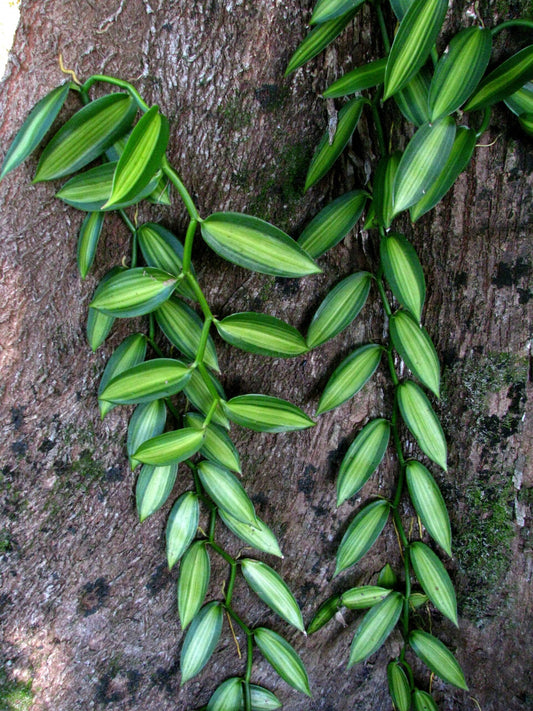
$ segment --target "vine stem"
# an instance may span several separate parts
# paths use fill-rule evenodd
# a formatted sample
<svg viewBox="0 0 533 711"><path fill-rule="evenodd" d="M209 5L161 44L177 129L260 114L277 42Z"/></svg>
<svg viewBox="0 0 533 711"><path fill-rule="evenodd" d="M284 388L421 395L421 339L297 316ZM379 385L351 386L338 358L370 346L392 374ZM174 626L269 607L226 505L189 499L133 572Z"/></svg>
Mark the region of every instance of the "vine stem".
<svg viewBox="0 0 533 711"><path fill-rule="evenodd" d="M533 20L521 19L515 19L506 21L495 27L491 29L492 36L494 36L503 30L513 27L525 27L533 29Z"/></svg>
<svg viewBox="0 0 533 711"><path fill-rule="evenodd" d="M172 167L165 156L162 161L162 170L172 183L181 197L192 220L201 221L201 219L198 213L192 198L177 173Z"/></svg>
<svg viewBox="0 0 533 711"><path fill-rule="evenodd" d="M144 101L138 91L129 82L105 75L96 74L91 76L82 86L80 90L82 94L87 94L91 87L98 82L108 83L117 86L126 90L130 93L135 100L142 112L145 112L150 108Z"/></svg>
<svg viewBox="0 0 533 711"><path fill-rule="evenodd" d="M385 49L385 53L388 54L390 50L391 46L385 22L381 5L381 2L376 2L376 10L381 33L384 47Z"/></svg>

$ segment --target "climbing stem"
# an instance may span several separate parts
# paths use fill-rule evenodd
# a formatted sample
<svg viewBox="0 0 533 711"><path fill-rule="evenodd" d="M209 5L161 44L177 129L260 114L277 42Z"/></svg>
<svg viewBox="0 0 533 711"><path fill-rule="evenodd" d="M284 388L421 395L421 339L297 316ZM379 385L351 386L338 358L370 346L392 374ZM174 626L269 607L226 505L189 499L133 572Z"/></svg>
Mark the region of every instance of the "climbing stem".
<svg viewBox="0 0 533 711"><path fill-rule="evenodd" d="M225 600L227 606L231 605L232 596L235 583L237 567L237 562L233 561L230 565L230 575L227 590L225 594Z"/></svg>
<svg viewBox="0 0 533 711"><path fill-rule="evenodd" d="M521 19L515 19L506 21L495 27L491 29L492 36L494 36L501 31L513 27L524 27L528 28L533 29L533 20Z"/></svg>
<svg viewBox="0 0 533 711"><path fill-rule="evenodd" d="M162 169L165 174L173 184L183 201L192 220L200 221L200 217L197 211L191 196L176 172L169 163L165 155L162 162Z"/></svg>
<svg viewBox="0 0 533 711"><path fill-rule="evenodd" d="M204 322L196 355L195 361L193 365L196 366L203 362L211 325L213 320L212 316L208 316Z"/></svg>
<svg viewBox="0 0 533 711"><path fill-rule="evenodd" d="M137 90L129 82L105 75L96 74L91 76L82 86L80 90L82 94L87 94L90 89L95 83L100 82L108 83L124 89L130 93L135 100L142 112L145 112L150 108L144 101Z"/></svg>
<svg viewBox="0 0 533 711"><path fill-rule="evenodd" d="M184 249L182 270L186 274L190 273L191 268L191 260L193 241L194 243L194 237L198 223L196 219L191 219L186 234Z"/></svg>
<svg viewBox="0 0 533 711"><path fill-rule="evenodd" d="M213 540L209 540L208 542L211 547L230 565L236 565L235 559L230 556L222 547Z"/></svg>
<svg viewBox="0 0 533 711"><path fill-rule="evenodd" d="M381 98L382 92L380 87L376 93L371 105L372 110L372 114L377 134L379 149L382 157L384 157L387 153L386 145L380 116L377 106Z"/></svg>
<svg viewBox="0 0 533 711"><path fill-rule="evenodd" d="M381 5L381 2L376 2L376 10L381 33L385 52L387 54L389 53L391 46L386 25Z"/></svg>

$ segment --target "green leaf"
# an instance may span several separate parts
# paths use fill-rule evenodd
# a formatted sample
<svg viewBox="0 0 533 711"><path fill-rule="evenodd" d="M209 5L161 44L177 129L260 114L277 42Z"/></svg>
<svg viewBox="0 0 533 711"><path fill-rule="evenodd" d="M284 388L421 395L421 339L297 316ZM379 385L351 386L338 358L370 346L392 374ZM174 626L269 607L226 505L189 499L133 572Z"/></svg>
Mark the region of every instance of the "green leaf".
<svg viewBox="0 0 533 711"><path fill-rule="evenodd" d="M199 509L198 496L192 492L186 492L179 497L172 508L166 527L166 548L168 565L170 570L185 552L192 542L196 534L199 520Z"/></svg>
<svg viewBox="0 0 533 711"><path fill-rule="evenodd" d="M156 172L160 169L162 160L169 140L169 124L167 118L160 113L158 106L152 106L140 119L131 133L115 170L111 195L104 208L110 208L131 199L147 186Z"/></svg>
<svg viewBox="0 0 533 711"><path fill-rule="evenodd" d="M134 458L144 463L152 464L158 466L174 463L178 463L193 456L201 448L204 438L204 432L195 428L184 428L179 430L167 432L151 438L141 444L134 454Z"/></svg>
<svg viewBox="0 0 533 711"><path fill-rule="evenodd" d="M228 343L245 351L273 357L291 357L302 354L307 351L305 340L298 330L282 320L266 314L251 312L244 312L230 315L221 321L215 320L215 325L220 336Z"/></svg>
<svg viewBox="0 0 533 711"><path fill-rule="evenodd" d="M153 311L170 297L176 286L176 278L169 274L153 267L138 267L136 268L128 269L110 278L103 286L99 293L95 295L90 306L111 316L120 317L133 317L143 315Z"/></svg>
<svg viewBox="0 0 533 711"><path fill-rule="evenodd" d="M235 264L257 272L284 277L298 277L321 272L321 270L293 239L273 225L258 218L238 213L213 213L201 223L202 236L208 245L221 257Z"/></svg>
<svg viewBox="0 0 533 711"><path fill-rule="evenodd" d="M190 370L185 364L178 360L163 358L157 358L125 369L113 377L99 393L99 399L119 404L136 404L169 397L182 390L190 376Z"/></svg>
<svg viewBox="0 0 533 711"><path fill-rule="evenodd" d="M452 582L442 563L434 552L427 546L420 542L413 542L409 548L411 564L424 591L436 608L458 627L456 597Z"/></svg>
<svg viewBox="0 0 533 711"><path fill-rule="evenodd" d="M210 602L202 608L193 620L185 638L181 652L180 665L182 676L181 685L200 672L211 656L218 642L221 633L223 620L223 610L221 604L217 602Z"/></svg>
<svg viewBox="0 0 533 711"><path fill-rule="evenodd" d="M138 462L133 457L135 452L143 442L162 433L165 426L167 413L165 404L163 400L154 400L154 401L141 404L136 408L129 422L127 440L127 453L133 470Z"/></svg>
<svg viewBox="0 0 533 711"><path fill-rule="evenodd" d="M492 49L492 36L490 30L479 27L470 27L463 30L453 37L449 45L448 51L442 56L437 65L431 84L429 96L430 121L434 121L441 117L452 113L466 101L480 81L488 65Z"/></svg>
<svg viewBox="0 0 533 711"><path fill-rule="evenodd" d="M257 520L253 504L247 495L242 485L235 475L226 468L209 461L202 461L198 466L198 471L202 484L215 504L242 523L255 527Z"/></svg>
<svg viewBox="0 0 533 711"><path fill-rule="evenodd" d="M171 493L177 476L178 467L177 463L162 467L156 467L149 465L142 466L136 485L136 506L140 521L142 522L149 516L158 510L164 505Z"/></svg>
<svg viewBox="0 0 533 711"><path fill-rule="evenodd" d="M277 709L282 708L282 704L273 693L266 689L257 685L251 684L249 685L251 698L251 711L274 711ZM244 711L244 704L240 707L240 711Z"/></svg>
<svg viewBox="0 0 533 711"><path fill-rule="evenodd" d="M412 593L409 597L409 605L413 610L417 610L428 602L429 598L425 594L421 593Z"/></svg>
<svg viewBox="0 0 533 711"><path fill-rule="evenodd" d="M406 381L398 386L397 393L398 403L403 420L415 438L420 448L429 458L447 471L447 448L441 425L423 391L413 381Z"/></svg>
<svg viewBox="0 0 533 711"><path fill-rule="evenodd" d="M452 149L455 137L456 127L454 120L450 117L445 117L432 124L428 123L419 128L410 141L403 155L397 170L393 187L393 207L395 215L408 208L423 197L442 171L448 159Z"/></svg>
<svg viewBox="0 0 533 711"><path fill-rule="evenodd" d="M185 552L181 560L177 589L178 605L178 611L182 629L186 628L199 611L204 601L208 589L210 577L210 560L205 541L195 541Z"/></svg>
<svg viewBox="0 0 533 711"><path fill-rule="evenodd" d="M323 98L336 98L346 96L367 89L375 87L384 82L386 63L387 65L387 57L373 61L352 70L342 76L327 88L323 93Z"/></svg>
<svg viewBox="0 0 533 711"><path fill-rule="evenodd" d="M452 654L445 646L442 642L430 634L420 630L414 630L409 637L409 643L415 653L423 662L432 671L443 680L463 690L468 690L464 676L458 663Z"/></svg>
<svg viewBox="0 0 533 711"><path fill-rule="evenodd" d="M94 353L100 345L104 342L111 329L114 322L115 318L90 307L88 311L87 328L87 340ZM124 268L116 266L112 268L102 279L97 287L94 296L99 294L104 285L110 278L124 270Z"/></svg>
<svg viewBox="0 0 533 711"><path fill-rule="evenodd" d="M403 17L389 54L385 75L384 101L404 87L425 63L441 27L448 7L447 0L414 0Z"/></svg>
<svg viewBox="0 0 533 711"><path fill-rule="evenodd" d="M88 214L84 219L79 232L77 248L77 262L79 271L82 278L84 280L94 261L96 250L103 224L104 214L95 212Z"/></svg>
<svg viewBox="0 0 533 711"><path fill-rule="evenodd" d="M360 432L348 450L340 467L337 485L337 507L345 501L359 491L378 467L385 453L390 438L390 423L384 419L378 418L369 422Z"/></svg>
<svg viewBox="0 0 533 711"><path fill-rule="evenodd" d="M338 574L342 571L358 562L368 551L380 535L388 519L390 506L386 500L377 500L367 505L357 514L344 535L337 553L337 560L334 575Z"/></svg>
<svg viewBox="0 0 533 711"><path fill-rule="evenodd" d="M207 706L206 711L240 711L243 703L243 693L242 682L240 678L233 677L223 682L216 690L211 697Z"/></svg>
<svg viewBox="0 0 533 711"><path fill-rule="evenodd" d="M199 453L210 460L236 472L241 473L240 461L238 452L226 431L223 427L211 423L206 427L204 427L204 418L197 413L189 412L184 416L184 423L189 427L193 427L204 432L204 441Z"/></svg>
<svg viewBox="0 0 533 711"><path fill-rule="evenodd" d="M291 645L282 637L278 634L266 628L260 627L254 630L254 640L262 653L278 674L290 685L302 693L311 696L307 674L300 658Z"/></svg>
<svg viewBox="0 0 533 711"><path fill-rule="evenodd" d="M334 337L347 327L357 316L365 304L370 288L372 276L369 272L362 271L351 275L340 282L325 298L314 315L307 334L306 340L309 349L317 347Z"/></svg>
<svg viewBox="0 0 533 711"><path fill-rule="evenodd" d="M403 606L403 596L397 592L391 592L379 603L373 606L365 615L357 630L351 645L348 668L372 655L381 647L398 622Z"/></svg>
<svg viewBox="0 0 533 711"><path fill-rule="evenodd" d="M475 130L462 126L457 128L456 135L449 157L439 175L420 200L410 207L410 216L413 223L437 204L454 184L459 175L468 165L475 149L477 139Z"/></svg>
<svg viewBox="0 0 533 711"><path fill-rule="evenodd" d="M401 90L394 95L394 99L400 110L407 120L413 123L418 127L429 121L429 111L428 104L429 92L431 81L431 73L426 67L422 67Z"/></svg>
<svg viewBox="0 0 533 711"><path fill-rule="evenodd" d="M387 562L380 572L378 576L377 584L388 589L393 589L396 585L398 580L397 576L392 568Z"/></svg>
<svg viewBox="0 0 533 711"><path fill-rule="evenodd" d="M312 258L316 259L341 241L350 231L360 218L369 195L366 191L356 190L344 194L330 203L318 213L306 227L298 239L299 246L307 252Z"/></svg>
<svg viewBox="0 0 533 711"><path fill-rule="evenodd" d="M146 354L146 349L147 345L146 338L143 334L133 334L125 339L115 351L110 358L105 368L100 381L98 392L99 407L102 419L115 406L110 402L104 402L102 398L102 394L106 389L110 382L122 373L143 362Z"/></svg>
<svg viewBox="0 0 533 711"><path fill-rule="evenodd" d="M318 405L317 414L322 414L342 404L359 392L373 375L379 365L384 348L380 345L369 344L359 348L347 357L336 369L329 380L323 392Z"/></svg>
<svg viewBox="0 0 533 711"><path fill-rule="evenodd" d="M438 708L432 697L427 693L418 689L415 689L412 696L413 706L414 711L438 711Z"/></svg>
<svg viewBox="0 0 533 711"><path fill-rule="evenodd" d="M428 533L443 549L451 557L451 530L449 518L443 497L434 479L428 470L419 462L412 460L406 464L406 477L409 494L416 511Z"/></svg>
<svg viewBox="0 0 533 711"><path fill-rule="evenodd" d="M285 72L285 77L317 55L331 43L344 29L355 16L357 10L353 10L341 16L332 20L325 22L314 28L298 47L292 56Z"/></svg>
<svg viewBox="0 0 533 711"><path fill-rule="evenodd" d="M248 394L233 398L223 404L224 411L230 420L244 427L260 432L267 432L274 433L301 430L315 425L314 421L304 413L301 409L289 402L278 398L259 394Z"/></svg>
<svg viewBox="0 0 533 711"><path fill-rule="evenodd" d="M244 577L250 587L262 601L283 619L304 633L304 625L300 609L291 591L277 572L263 562L247 558L241 560L241 569Z"/></svg>
<svg viewBox="0 0 533 711"><path fill-rule="evenodd" d="M395 151L394 153L381 159L378 163L375 172L374 181L373 204L375 215L375 219L378 225L388 228L392 221L394 213L393 208L393 186L394 180L402 155L400 151Z"/></svg>
<svg viewBox="0 0 533 711"><path fill-rule="evenodd" d="M225 526L235 535L249 545L256 549L278 557L283 558L278 542L274 534L268 526L257 516L252 526L248 523L243 523L220 508L218 513Z"/></svg>
<svg viewBox="0 0 533 711"><path fill-rule="evenodd" d="M519 123L523 131L528 135L533 136L533 112L531 113L527 113L519 115Z"/></svg>
<svg viewBox="0 0 533 711"><path fill-rule="evenodd" d="M528 82L522 87L503 101L509 109L518 116L525 114L533 114L533 82Z"/></svg>
<svg viewBox="0 0 533 711"><path fill-rule="evenodd" d="M320 24L336 18L346 13L359 7L365 0L318 0L314 9L310 22L311 25L316 24Z"/></svg>
<svg viewBox="0 0 533 711"><path fill-rule="evenodd" d="M512 95L528 81L533 80L533 44L515 54L494 70L483 80L476 91L465 106L463 111L470 111L482 109L506 98Z"/></svg>
<svg viewBox="0 0 533 711"><path fill-rule="evenodd" d="M122 93L112 93L91 102L76 113L52 138L42 153L33 182L53 180L75 172L98 157L129 129L137 110L136 104L130 95Z"/></svg>
<svg viewBox="0 0 533 711"><path fill-rule="evenodd" d="M154 313L158 324L169 341L185 355L191 359L195 359L200 343L203 326L203 322L195 312L184 302L180 298L172 297L160 306ZM203 361L210 368L219 371L216 349L212 338L208 335Z"/></svg>
<svg viewBox="0 0 533 711"><path fill-rule="evenodd" d="M0 180L11 171L16 168L29 156L42 140L55 120L64 103L70 87L70 81L52 90L36 103L12 142L5 156L0 175Z"/></svg>
<svg viewBox="0 0 533 711"><path fill-rule="evenodd" d="M415 318L420 322L422 309L424 303L426 290L423 270L415 250L411 244L403 235L396 233L389 233L380 241L380 254L385 277L395 297L403 307L410 311Z"/></svg>
<svg viewBox="0 0 533 711"><path fill-rule="evenodd" d="M335 594L329 598L323 603L320 605L307 629L307 634L310 635L314 633L320 629L332 619L339 610L341 606L341 595Z"/></svg>
<svg viewBox="0 0 533 711"><path fill-rule="evenodd" d="M193 406L205 415L208 414L215 399L215 392L218 398L225 398L224 392L221 384L211 373L204 371L210 386L209 388L200 370L193 369L189 380L186 384L183 390L184 393ZM211 421L224 427L229 430L230 425L229 421L223 413L221 402L216 407Z"/></svg>
<svg viewBox="0 0 533 711"><path fill-rule="evenodd" d="M338 114L337 128L333 140L330 144L329 130L325 132L316 150L309 167L304 188L304 192L320 180L330 169L339 157L350 139L357 126L365 100L358 97L351 100L342 107Z"/></svg>
<svg viewBox="0 0 533 711"><path fill-rule="evenodd" d="M411 707L411 694L410 685L406 675L401 665L395 661L391 661L387 667L387 675L389 692L395 708L398 711L410 711Z"/></svg>
<svg viewBox="0 0 533 711"><path fill-rule="evenodd" d="M377 586L360 586L348 590L342 594L341 599L342 604L349 609L365 609L373 606L379 603L392 592L388 588Z"/></svg>
<svg viewBox="0 0 533 711"><path fill-rule="evenodd" d="M414 317L406 311L399 310L390 317L389 324L392 344L406 365L419 380L439 398L440 392L440 366L435 348L426 330L420 326Z"/></svg>
<svg viewBox="0 0 533 711"><path fill-rule="evenodd" d="M401 23L401 19L402 20L409 8L412 4L414 0L390 0L390 4L396 16Z"/></svg>

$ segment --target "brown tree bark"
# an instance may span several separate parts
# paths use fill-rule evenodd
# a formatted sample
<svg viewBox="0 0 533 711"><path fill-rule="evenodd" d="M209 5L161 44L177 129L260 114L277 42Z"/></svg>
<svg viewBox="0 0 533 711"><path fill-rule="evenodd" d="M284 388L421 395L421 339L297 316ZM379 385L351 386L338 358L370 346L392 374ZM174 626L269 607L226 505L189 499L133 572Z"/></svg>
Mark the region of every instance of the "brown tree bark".
<svg viewBox="0 0 533 711"><path fill-rule="evenodd" d="M164 561L164 524L170 506L139 525L132 495L135 477L129 472L125 452L126 410L119 407L100 423L96 398L98 380L108 356L129 330L123 324L94 356L85 340L86 309L99 276L125 256L126 238L119 223L108 223L93 275L82 283L76 271L75 242L82 215L57 201L49 184L30 185L37 158L33 157L0 184L2 314L0 318L1 409L1 609L3 668L9 678L33 681L34 710L112 709L189 710L205 704L219 682L244 668L228 630L203 674L181 687L178 664L181 639L175 600L176 569L169 574ZM455 538L455 557L448 565L458 590L461 618L458 632L436 615L432 624L462 663L471 691L464 694L434 679L433 688L442 708L523 711L530 707L531 521L530 324L531 140L522 135L512 117L498 108L472 164L440 206L416 226L402 225L418 250L429 285L424 321L443 362L445 393L438 407L450 446L449 474L438 476L449 507ZM319 91L354 62L380 56L374 13L366 6L336 48L286 80L282 76L290 55L306 32L309 2L106 0L98 3L31 0L22 3L21 21L1 94L0 136L5 151L31 106L61 80L57 55L83 79L103 71L132 81L149 103L158 103L171 122L170 156L204 216L216 210L246 211L269 220L295 235L331 196L354 186L353 172L364 172L364 158L373 158L370 129L364 124L347 160L330 179L302 197L306 166L327 119ZM320 417L314 429L290 435L261 435L239 430L236 439L243 461L243 481L261 516L278 535L286 558L275 566L295 592L307 623L320 603L334 591L372 580L386 561L401 569L394 531L389 528L362 563L331 582L337 544L363 498L335 507L335 476L342 455L367 417L390 413L390 387L383 371L362 394L335 411ZM209 300L218 315L251 309L271 313L303 329L331 285L352 271L376 266L376 237L359 229L321 261L323 275L298 281L266 278L234 267L197 246L193 257ZM278 693L286 709L390 709L384 667L398 645L394 637L369 662L345 671L356 615L348 614L348 629L335 620L310 639L288 632L308 668L314 697L311 701L290 690L257 654L253 678ZM217 342L227 395L260 391L288 399L313 412L328 375L353 346L382 336L380 305L375 299L347 331L312 353L286 362L236 352ZM240 585L236 594L239 610L254 625L266 623L279 631L287 629ZM138 219L157 219L179 234L186 222L183 207L176 198L171 208L142 209ZM362 495L391 492L395 468L391 457L364 490ZM455 3L447 24L450 30L466 19L466 5ZM216 599L225 576L220 566L210 593ZM485 2L484 19L492 27L497 9ZM185 474L178 479L175 495L190 486ZM497 49L503 57L511 53L500 38ZM428 684L427 670L419 669L420 684ZM76 108L70 99L64 116Z"/></svg>

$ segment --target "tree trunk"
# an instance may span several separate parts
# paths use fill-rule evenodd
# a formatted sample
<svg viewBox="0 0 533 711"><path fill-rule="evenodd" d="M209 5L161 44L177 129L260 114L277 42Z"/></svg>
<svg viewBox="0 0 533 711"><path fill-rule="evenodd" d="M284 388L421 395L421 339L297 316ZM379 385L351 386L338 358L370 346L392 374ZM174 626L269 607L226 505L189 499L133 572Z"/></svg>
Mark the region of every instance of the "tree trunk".
<svg viewBox="0 0 533 711"><path fill-rule="evenodd" d="M203 674L180 688L179 657L182 637L175 604L177 571L167 572L163 529L170 504L140 525L135 510L134 481L125 457L126 408L117 408L100 422L96 398L99 377L109 355L131 329L123 323L95 355L84 339L87 307L98 279L125 256L126 236L118 222L107 222L93 277L78 279L74 246L82 215L54 199L51 184L30 185L37 159L33 157L0 184L3 313L0 319L2 463L0 544L2 647L4 671L0 675L0 699L9 692L8 680L33 683L34 710L110 709L187 710L203 705L221 680L244 671L228 628ZM448 566L458 590L461 617L459 632L436 615L432 625L462 663L470 690L462 693L434 679L433 689L442 708L523 711L530 707L531 524L532 491L529 357L531 196L530 143L509 114L497 109L472 163L445 200L416 226L402 225L418 250L429 286L424 321L443 362L445 393L438 407L450 447L448 474L439 476L454 528L454 559ZM372 143L365 125L351 149L354 160L303 197L306 167L327 120L320 91L346 68L379 55L373 11L366 5L337 47L287 79L282 78L288 59L306 32L309 2L123 1L86 2L22 1L21 20L0 100L2 146L8 146L32 104L62 80L57 55L84 80L92 73L109 73L133 82L148 103L157 103L172 122L169 155L204 216L218 210L244 211L273 222L295 236L331 195L354 187L352 162L359 172ZM243 481L261 516L278 536L286 558L273 563L295 593L308 623L319 604L335 591L372 580L386 562L401 570L395 535L391 526L361 564L331 581L338 542L362 499L335 506L335 480L339 463L356 430L371 416L390 416L390 391L384 371L358 396L301 433L268 436L239 429L235 439L243 461ZM307 665L314 697L310 701L290 689L257 654L252 679L277 692L287 709L390 709L384 668L398 645L394 636L370 662L345 670L356 614L346 613L347 629L336 619L309 639L289 631L239 584L235 597L240 613L253 625L267 624L287 634ZM275 315L304 330L329 287L347 274L376 266L376 236L358 229L320 261L324 274L296 281L269 278L231 266L197 244L193 258L210 304L217 316L250 309ZM382 318L376 298L349 329L325 346L289 361L239 353L218 341L223 382L228 395L258 391L291 400L312 415L329 374L354 345L381 338ZM139 220L159 220L179 235L185 224L184 208L176 197L171 208L141 208ZM362 493L387 495L392 489L395 466L391 457ZM217 563L209 595L217 599L226 574ZM467 8L455 2L448 26L456 29ZM185 471L176 484L175 495L191 487ZM493 27L495 9L485 3L485 21ZM427 684L427 670L419 668L420 684ZM227 543L236 554L240 545L228 536ZM63 115L77 108L71 99Z"/></svg>

